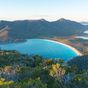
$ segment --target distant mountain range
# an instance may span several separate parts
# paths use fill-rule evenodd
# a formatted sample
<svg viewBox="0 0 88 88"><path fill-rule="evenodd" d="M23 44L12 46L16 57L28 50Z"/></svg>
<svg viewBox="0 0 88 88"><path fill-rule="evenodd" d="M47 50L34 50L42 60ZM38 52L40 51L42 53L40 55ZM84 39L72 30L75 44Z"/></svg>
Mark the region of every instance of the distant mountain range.
<svg viewBox="0 0 88 88"><path fill-rule="evenodd" d="M10 39L8 40L15 39L24 39L33 38L37 38L52 37L56 37L65 36L69 36L77 34L78 35L82 33L83 33L83 31L87 30L87 27L84 25L83 25L80 23L74 21L68 20L61 18L63 19L60 19L56 21L50 22L43 19L37 20L25 20L9 21L0 21L0 39L6 40Z"/></svg>
<svg viewBox="0 0 88 88"><path fill-rule="evenodd" d="M88 25L88 22L79 22L83 25Z"/></svg>

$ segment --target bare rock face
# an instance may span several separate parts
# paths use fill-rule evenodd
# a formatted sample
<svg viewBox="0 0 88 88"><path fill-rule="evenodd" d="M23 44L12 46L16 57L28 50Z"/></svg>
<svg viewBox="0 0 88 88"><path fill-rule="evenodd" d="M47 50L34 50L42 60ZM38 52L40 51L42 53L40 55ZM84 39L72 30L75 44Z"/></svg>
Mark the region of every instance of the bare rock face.
<svg viewBox="0 0 88 88"><path fill-rule="evenodd" d="M8 39L8 31L9 27L8 26L4 27L4 28L0 30L0 41L4 41Z"/></svg>

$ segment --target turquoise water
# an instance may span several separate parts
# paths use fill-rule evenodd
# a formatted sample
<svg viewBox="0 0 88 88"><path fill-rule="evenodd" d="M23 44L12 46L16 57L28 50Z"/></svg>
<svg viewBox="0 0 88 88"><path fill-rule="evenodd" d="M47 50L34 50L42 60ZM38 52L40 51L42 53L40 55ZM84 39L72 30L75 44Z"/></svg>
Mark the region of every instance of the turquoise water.
<svg viewBox="0 0 88 88"><path fill-rule="evenodd" d="M24 54L35 55L39 55L46 58L50 58L54 59L59 58L66 60L68 60L72 58L77 56L77 53L75 52L70 48L60 43L58 43L54 41L43 39L29 39L25 42L19 43L14 43L8 44L0 45L0 48L6 50L16 50Z"/></svg>

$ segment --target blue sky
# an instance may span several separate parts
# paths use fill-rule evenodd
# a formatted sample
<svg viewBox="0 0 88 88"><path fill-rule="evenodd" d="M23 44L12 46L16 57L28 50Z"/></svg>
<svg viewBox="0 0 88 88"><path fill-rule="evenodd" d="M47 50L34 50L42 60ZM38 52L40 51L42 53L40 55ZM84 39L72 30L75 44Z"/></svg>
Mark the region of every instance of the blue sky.
<svg viewBox="0 0 88 88"><path fill-rule="evenodd" d="M0 0L0 19L3 20L18 20L23 19L21 20L26 19L39 19L43 18L49 20L55 20L61 18L65 18L78 21L88 21L88 0Z"/></svg>

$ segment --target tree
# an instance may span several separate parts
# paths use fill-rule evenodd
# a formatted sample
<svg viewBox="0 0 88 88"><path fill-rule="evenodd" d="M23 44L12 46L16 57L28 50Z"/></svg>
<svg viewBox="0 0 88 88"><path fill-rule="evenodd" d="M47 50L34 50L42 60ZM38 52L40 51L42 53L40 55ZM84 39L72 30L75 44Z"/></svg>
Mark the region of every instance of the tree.
<svg viewBox="0 0 88 88"><path fill-rule="evenodd" d="M60 65L61 64L53 64L51 69L50 70L50 75L53 77L58 78L59 76L59 78L63 76L65 73L64 67L63 69Z"/></svg>

